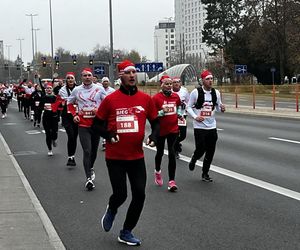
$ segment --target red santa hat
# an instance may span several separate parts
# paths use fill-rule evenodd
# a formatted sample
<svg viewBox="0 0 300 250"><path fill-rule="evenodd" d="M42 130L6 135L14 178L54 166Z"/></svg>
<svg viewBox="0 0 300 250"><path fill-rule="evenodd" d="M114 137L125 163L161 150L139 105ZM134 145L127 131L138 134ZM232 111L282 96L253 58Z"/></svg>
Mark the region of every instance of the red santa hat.
<svg viewBox="0 0 300 250"><path fill-rule="evenodd" d="M160 79L161 86L167 81L169 80L172 81L171 77L167 75L163 75Z"/></svg>
<svg viewBox="0 0 300 250"><path fill-rule="evenodd" d="M128 60L124 60L124 61L119 64L118 63L118 68L119 72L122 72L130 70L136 70L135 65L135 64Z"/></svg>
<svg viewBox="0 0 300 250"><path fill-rule="evenodd" d="M67 72L66 74L66 78L69 76L73 76L71 77L75 78L75 73L73 72Z"/></svg>
<svg viewBox="0 0 300 250"><path fill-rule="evenodd" d="M174 82L181 82L181 81L180 77L173 77L172 80Z"/></svg>
<svg viewBox="0 0 300 250"><path fill-rule="evenodd" d="M53 87L53 84L50 82L45 82L45 84L46 88L51 87Z"/></svg>
<svg viewBox="0 0 300 250"><path fill-rule="evenodd" d="M201 76L201 79L205 79L211 77L213 77L212 73L210 71L206 70L202 72L200 76Z"/></svg>
<svg viewBox="0 0 300 250"><path fill-rule="evenodd" d="M82 72L80 73L87 72L88 72L92 74L92 69L87 67L88 68L83 68Z"/></svg>

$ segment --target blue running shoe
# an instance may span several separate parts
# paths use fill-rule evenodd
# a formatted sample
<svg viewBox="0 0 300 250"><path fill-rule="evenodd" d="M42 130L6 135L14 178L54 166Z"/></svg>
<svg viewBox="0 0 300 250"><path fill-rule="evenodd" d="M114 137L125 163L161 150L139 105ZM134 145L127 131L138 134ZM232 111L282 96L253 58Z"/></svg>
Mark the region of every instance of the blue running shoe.
<svg viewBox="0 0 300 250"><path fill-rule="evenodd" d="M107 207L106 211L102 218L101 222L102 228L105 230L103 231L109 232L113 225L115 217L116 214L111 211L107 205Z"/></svg>
<svg viewBox="0 0 300 250"><path fill-rule="evenodd" d="M121 230L118 238L118 241L125 244L132 246L136 246L141 245L141 241L139 239L135 238L133 234L128 230Z"/></svg>

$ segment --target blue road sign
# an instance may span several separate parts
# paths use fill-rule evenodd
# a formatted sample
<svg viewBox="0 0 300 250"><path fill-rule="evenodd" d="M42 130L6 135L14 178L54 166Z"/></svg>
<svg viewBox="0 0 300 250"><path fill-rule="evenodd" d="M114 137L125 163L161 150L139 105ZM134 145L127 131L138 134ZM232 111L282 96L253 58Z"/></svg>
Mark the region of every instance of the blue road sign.
<svg viewBox="0 0 300 250"><path fill-rule="evenodd" d="M246 74L247 72L247 65L235 65L235 74Z"/></svg>
<svg viewBox="0 0 300 250"><path fill-rule="evenodd" d="M94 73L98 75L104 75L105 74L105 70L104 65L95 65L94 68Z"/></svg>
<svg viewBox="0 0 300 250"><path fill-rule="evenodd" d="M163 63L158 63L154 62L152 63L141 63L135 64L135 66L138 72L162 72L163 70Z"/></svg>

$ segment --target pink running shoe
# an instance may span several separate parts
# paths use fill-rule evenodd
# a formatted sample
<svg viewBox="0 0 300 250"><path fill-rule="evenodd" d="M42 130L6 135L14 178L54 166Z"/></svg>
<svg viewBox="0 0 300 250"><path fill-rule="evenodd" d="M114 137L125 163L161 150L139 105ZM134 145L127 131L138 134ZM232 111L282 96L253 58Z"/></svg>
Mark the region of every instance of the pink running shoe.
<svg viewBox="0 0 300 250"><path fill-rule="evenodd" d="M168 190L171 192L175 192L178 188L175 181L174 180L170 180L172 181L169 181L168 186Z"/></svg>
<svg viewBox="0 0 300 250"><path fill-rule="evenodd" d="M156 172L158 171L155 171L155 184L159 186L162 186L163 185L163 181L161 173L161 169L160 171Z"/></svg>

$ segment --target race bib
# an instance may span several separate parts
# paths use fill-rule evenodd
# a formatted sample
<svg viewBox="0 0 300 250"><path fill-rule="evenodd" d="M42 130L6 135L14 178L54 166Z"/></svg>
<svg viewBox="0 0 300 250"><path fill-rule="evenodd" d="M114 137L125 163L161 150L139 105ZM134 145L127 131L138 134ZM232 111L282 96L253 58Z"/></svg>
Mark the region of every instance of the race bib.
<svg viewBox="0 0 300 250"><path fill-rule="evenodd" d="M203 107L200 112L200 116L207 117L211 117L212 113L212 106L208 105L207 106L203 106Z"/></svg>
<svg viewBox="0 0 300 250"><path fill-rule="evenodd" d="M44 109L50 111L52 111L52 108L51 103L45 103L44 105Z"/></svg>
<svg viewBox="0 0 300 250"><path fill-rule="evenodd" d="M83 118L87 118L85 119L90 118L94 118L95 116L95 114L94 109L82 109L82 112Z"/></svg>
<svg viewBox="0 0 300 250"><path fill-rule="evenodd" d="M125 115L117 116L116 119L117 129L117 133L135 133L139 132L139 128L137 116L133 114L131 115Z"/></svg>
<svg viewBox="0 0 300 250"><path fill-rule="evenodd" d="M172 103L168 104L165 104L162 106L164 111L164 115L171 115L176 114L176 104Z"/></svg>
<svg viewBox="0 0 300 250"><path fill-rule="evenodd" d="M186 119L182 118L183 119L178 119L178 126L187 126Z"/></svg>

